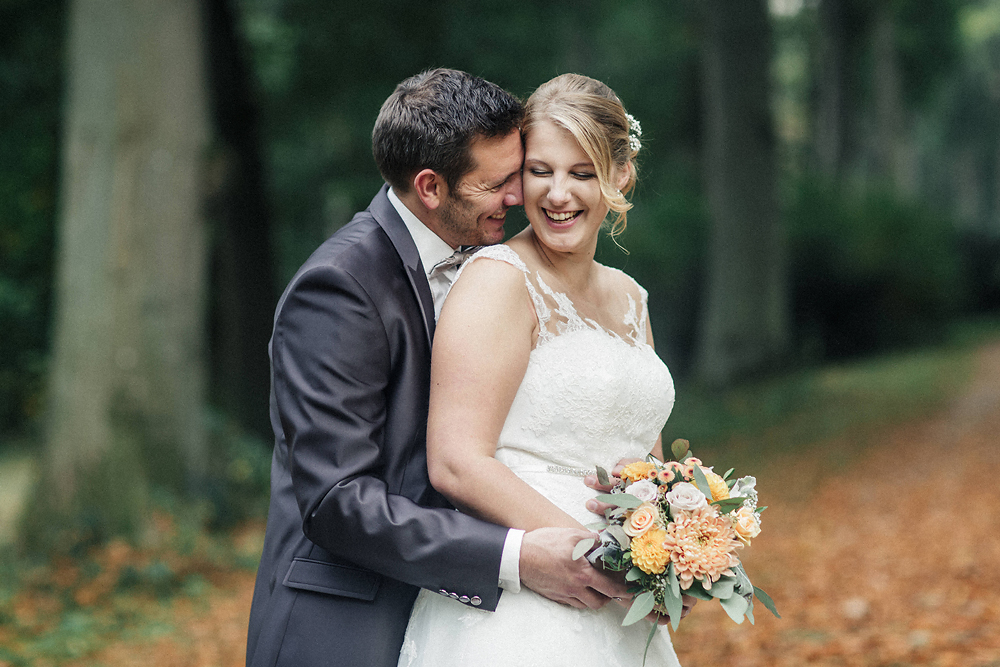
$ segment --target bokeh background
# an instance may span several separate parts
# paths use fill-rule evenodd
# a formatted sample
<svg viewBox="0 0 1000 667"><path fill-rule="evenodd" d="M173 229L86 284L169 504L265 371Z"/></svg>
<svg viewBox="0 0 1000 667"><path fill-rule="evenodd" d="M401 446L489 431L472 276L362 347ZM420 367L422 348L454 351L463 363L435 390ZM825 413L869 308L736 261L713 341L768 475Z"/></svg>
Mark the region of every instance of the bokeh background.
<svg viewBox="0 0 1000 667"><path fill-rule="evenodd" d="M1000 665L1000 517L990 489L997 478L1000 401L1000 0L519 0L501 3L302 0L0 0L0 665L239 665L267 501L270 446L267 343L276 296L309 252L371 200L381 183L370 152L370 130L381 104L399 81L430 66L455 67L483 76L522 97L556 74L576 71L608 82L643 128L639 183L626 233L599 246L599 261L624 269L646 287L657 350L675 376L679 399L663 436L687 438L705 463L759 476L765 529L745 556L750 577L771 593L784 617L737 627L715 606L703 603L674 636L684 665ZM526 224L516 212L509 233Z"/></svg>

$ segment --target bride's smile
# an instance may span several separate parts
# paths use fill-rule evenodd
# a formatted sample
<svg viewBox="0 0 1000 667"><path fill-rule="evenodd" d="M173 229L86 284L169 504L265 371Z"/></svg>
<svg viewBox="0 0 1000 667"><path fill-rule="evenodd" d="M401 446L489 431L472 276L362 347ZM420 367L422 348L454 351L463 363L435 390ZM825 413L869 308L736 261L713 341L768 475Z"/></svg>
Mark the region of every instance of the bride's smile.
<svg viewBox="0 0 1000 667"><path fill-rule="evenodd" d="M570 131L549 120L542 120L536 124L526 138L523 186L525 211L533 231L548 249L562 253L593 253L601 226L610 211L602 192L595 165Z"/></svg>

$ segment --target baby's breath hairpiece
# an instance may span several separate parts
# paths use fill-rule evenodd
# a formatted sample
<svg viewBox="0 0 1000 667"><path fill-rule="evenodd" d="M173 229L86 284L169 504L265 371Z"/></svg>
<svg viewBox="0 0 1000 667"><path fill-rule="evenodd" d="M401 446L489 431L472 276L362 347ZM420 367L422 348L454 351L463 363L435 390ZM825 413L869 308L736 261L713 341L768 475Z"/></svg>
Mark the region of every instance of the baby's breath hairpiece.
<svg viewBox="0 0 1000 667"><path fill-rule="evenodd" d="M633 153L637 153L641 147L641 143L640 138L642 134L640 123L630 114L626 113L626 117L629 123L628 133L629 145Z"/></svg>

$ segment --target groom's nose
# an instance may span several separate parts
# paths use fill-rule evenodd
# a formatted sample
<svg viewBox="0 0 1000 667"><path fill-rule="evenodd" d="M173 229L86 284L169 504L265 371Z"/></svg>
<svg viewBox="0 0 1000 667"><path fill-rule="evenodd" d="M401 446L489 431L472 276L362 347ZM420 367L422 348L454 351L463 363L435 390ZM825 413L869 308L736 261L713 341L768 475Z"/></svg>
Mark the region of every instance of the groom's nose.
<svg viewBox="0 0 1000 667"><path fill-rule="evenodd" d="M523 200L522 179L519 173L508 182L503 202L505 207L517 206L523 204Z"/></svg>

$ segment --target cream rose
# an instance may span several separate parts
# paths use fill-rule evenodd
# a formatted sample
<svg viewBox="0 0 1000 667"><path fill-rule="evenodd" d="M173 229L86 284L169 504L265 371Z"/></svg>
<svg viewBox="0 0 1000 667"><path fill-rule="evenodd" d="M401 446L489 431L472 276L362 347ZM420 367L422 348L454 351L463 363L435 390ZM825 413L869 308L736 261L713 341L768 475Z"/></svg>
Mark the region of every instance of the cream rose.
<svg viewBox="0 0 1000 667"><path fill-rule="evenodd" d="M630 537L634 538L644 534L657 523L658 517L658 511L651 503L644 503L634 510L623 527L624 532Z"/></svg>
<svg viewBox="0 0 1000 667"><path fill-rule="evenodd" d="M651 502L655 500L657 496L657 485L650 481L646 480L641 480L631 484L624 489L624 492L634 496L643 502Z"/></svg>
<svg viewBox="0 0 1000 667"><path fill-rule="evenodd" d="M752 539L760 534L760 525L756 513L752 511L749 507L743 506L733 514L733 528L736 535L740 541L749 546Z"/></svg>
<svg viewBox="0 0 1000 667"><path fill-rule="evenodd" d="M667 493L664 498L670 506L671 516L676 517L678 512L683 511L692 511L707 506L708 502L706 496L693 484L686 482L681 482L674 485L670 492Z"/></svg>

